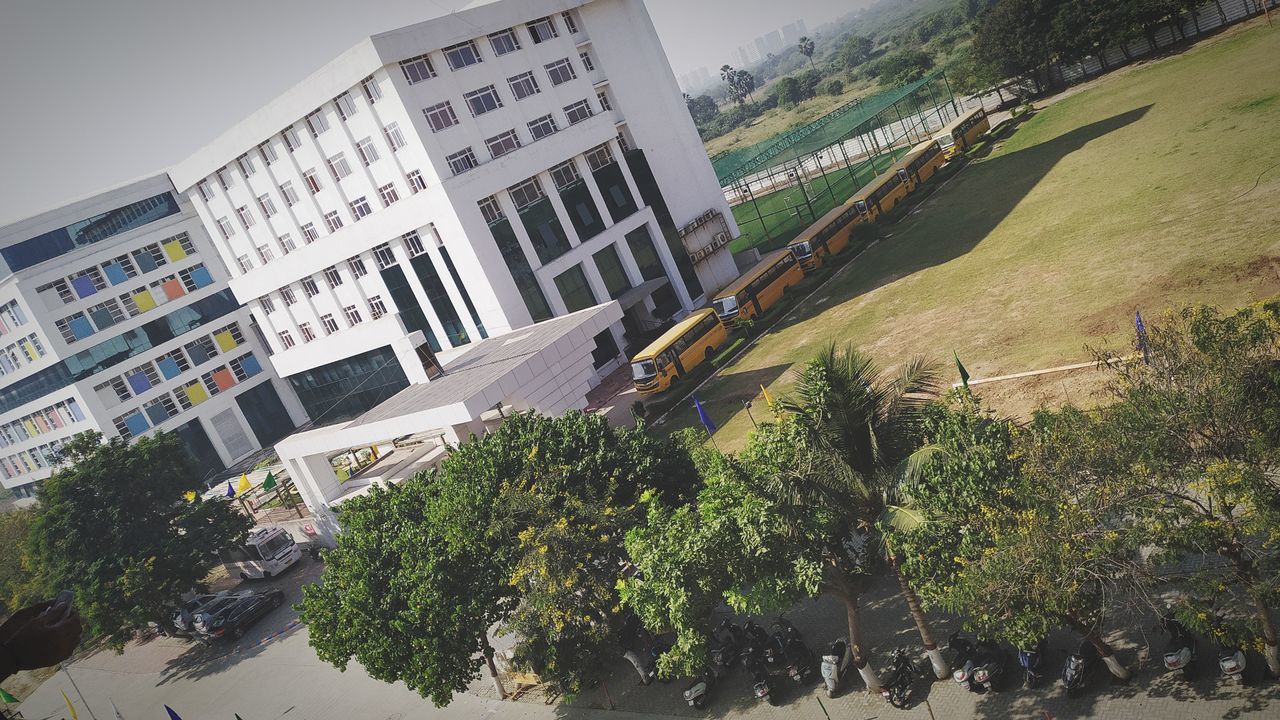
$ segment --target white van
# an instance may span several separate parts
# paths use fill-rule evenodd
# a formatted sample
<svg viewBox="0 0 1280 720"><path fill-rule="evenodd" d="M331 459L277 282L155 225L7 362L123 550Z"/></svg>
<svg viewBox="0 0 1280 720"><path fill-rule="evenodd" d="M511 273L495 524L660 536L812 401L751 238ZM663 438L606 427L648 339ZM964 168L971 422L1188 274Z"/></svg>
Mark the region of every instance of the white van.
<svg viewBox="0 0 1280 720"><path fill-rule="evenodd" d="M301 550L287 530L277 527L256 529L250 533L244 545L233 547L221 553L221 558L229 574L245 580L253 578L270 578L279 574L297 562L302 556Z"/></svg>

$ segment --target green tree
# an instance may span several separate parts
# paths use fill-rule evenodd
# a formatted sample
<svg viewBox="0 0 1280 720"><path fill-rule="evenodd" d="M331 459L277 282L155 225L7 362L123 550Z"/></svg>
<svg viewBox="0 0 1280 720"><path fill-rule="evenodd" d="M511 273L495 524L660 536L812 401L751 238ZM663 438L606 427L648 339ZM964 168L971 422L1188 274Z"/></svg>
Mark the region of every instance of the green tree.
<svg viewBox="0 0 1280 720"><path fill-rule="evenodd" d="M197 489L199 476L178 436L166 433L141 438L131 444L117 437L103 443L100 433L88 432L79 434L60 449L63 463L42 486L28 541L28 555L50 586L75 589L77 606L91 635L101 635L118 650L147 622L162 621L178 597L200 585L219 561L217 551L243 540L252 522L224 500L185 502L183 492Z"/></svg>
<svg viewBox="0 0 1280 720"><path fill-rule="evenodd" d="M49 595L51 590L43 579L36 574L26 553L28 536L36 514L33 509L15 509L7 512L0 512L0 613L8 615Z"/></svg>
<svg viewBox="0 0 1280 720"><path fill-rule="evenodd" d="M1047 67L1053 52L1051 40L1055 6L1053 0L998 0L980 15L975 30L972 52L978 62L987 66L992 74L1001 77L1025 77L1031 80L1039 92L1043 90L1041 74Z"/></svg>
<svg viewBox="0 0 1280 720"><path fill-rule="evenodd" d="M880 79L881 82L900 84L910 82L920 78L933 67L934 63L931 55L923 50L906 48L885 55L868 65L866 72Z"/></svg>
<svg viewBox="0 0 1280 720"><path fill-rule="evenodd" d="M790 108L796 106L806 98L803 87L797 78L793 76L786 76L776 82L773 89L779 107Z"/></svg>
<svg viewBox="0 0 1280 720"><path fill-rule="evenodd" d="M686 104L695 125L701 128L714 121L719 113L718 105L713 98L705 94L693 97L685 94Z"/></svg>
<svg viewBox="0 0 1280 720"><path fill-rule="evenodd" d="M805 56L808 60L812 69L816 71L816 65L814 65L813 56L815 49L815 44L814 40L806 36L799 38L798 47L799 52Z"/></svg>
<svg viewBox="0 0 1280 720"><path fill-rule="evenodd" d="M841 61L846 68L854 68L868 61L874 48L874 42L868 37L855 35L847 40L840 50L839 55Z"/></svg>
<svg viewBox="0 0 1280 720"><path fill-rule="evenodd" d="M401 681L441 707L476 678L486 660L493 671L489 628L518 635L513 660L573 693L599 679L616 653L619 627L617 585L624 567L623 536L640 519L637 502L646 489L662 502L676 502L693 490L696 478L686 452L671 439L653 437L640 429L614 429L600 416L571 413L556 419L526 413L506 420L499 430L455 448L438 469L348 503L343 509L344 532L327 558L322 583L305 588L301 618L310 625L312 645L323 660L343 669L354 656L373 677L389 682Z"/></svg>

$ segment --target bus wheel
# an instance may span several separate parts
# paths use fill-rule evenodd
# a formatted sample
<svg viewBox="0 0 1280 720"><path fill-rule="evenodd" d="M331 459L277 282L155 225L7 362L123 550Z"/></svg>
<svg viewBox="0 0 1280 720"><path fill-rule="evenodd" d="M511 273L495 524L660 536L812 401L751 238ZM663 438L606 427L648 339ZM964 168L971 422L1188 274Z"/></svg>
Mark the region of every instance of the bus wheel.
<svg viewBox="0 0 1280 720"><path fill-rule="evenodd" d="M239 576L242 581L247 581L250 579L248 575L243 572L239 572Z"/></svg>
<svg viewBox="0 0 1280 720"><path fill-rule="evenodd" d="M704 361L710 362L715 354L716 348L712 347L708 347L705 352L704 357Z"/></svg>

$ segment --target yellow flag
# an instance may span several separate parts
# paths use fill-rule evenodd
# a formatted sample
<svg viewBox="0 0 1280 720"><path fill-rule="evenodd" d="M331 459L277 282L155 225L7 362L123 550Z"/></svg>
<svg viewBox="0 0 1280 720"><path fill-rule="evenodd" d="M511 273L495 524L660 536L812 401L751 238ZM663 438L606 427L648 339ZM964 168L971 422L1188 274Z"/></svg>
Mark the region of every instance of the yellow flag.
<svg viewBox="0 0 1280 720"><path fill-rule="evenodd" d="M760 387L762 391L763 396L767 404L770 409L774 409L774 402L767 390L761 383Z"/></svg>
<svg viewBox="0 0 1280 720"><path fill-rule="evenodd" d="M253 488L247 478L247 474L243 474L237 487L237 495L242 495L250 491Z"/></svg>
<svg viewBox="0 0 1280 720"><path fill-rule="evenodd" d="M195 502L197 495L195 491L187 491L184 495L185 499L189 502Z"/></svg>
<svg viewBox="0 0 1280 720"><path fill-rule="evenodd" d="M76 711L69 698L63 690L62 692L63 696L66 703L69 715L72 720L78 720L78 716Z"/></svg>

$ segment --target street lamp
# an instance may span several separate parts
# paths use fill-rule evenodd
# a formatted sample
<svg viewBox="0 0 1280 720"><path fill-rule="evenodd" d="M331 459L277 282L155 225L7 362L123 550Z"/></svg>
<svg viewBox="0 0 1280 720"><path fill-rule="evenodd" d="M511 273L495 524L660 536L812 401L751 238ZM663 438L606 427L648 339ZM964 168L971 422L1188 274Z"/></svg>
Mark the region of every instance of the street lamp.
<svg viewBox="0 0 1280 720"><path fill-rule="evenodd" d="M758 426L751 411L752 403L750 400L743 400L743 405L752 423L754 428L758 430Z"/></svg>

